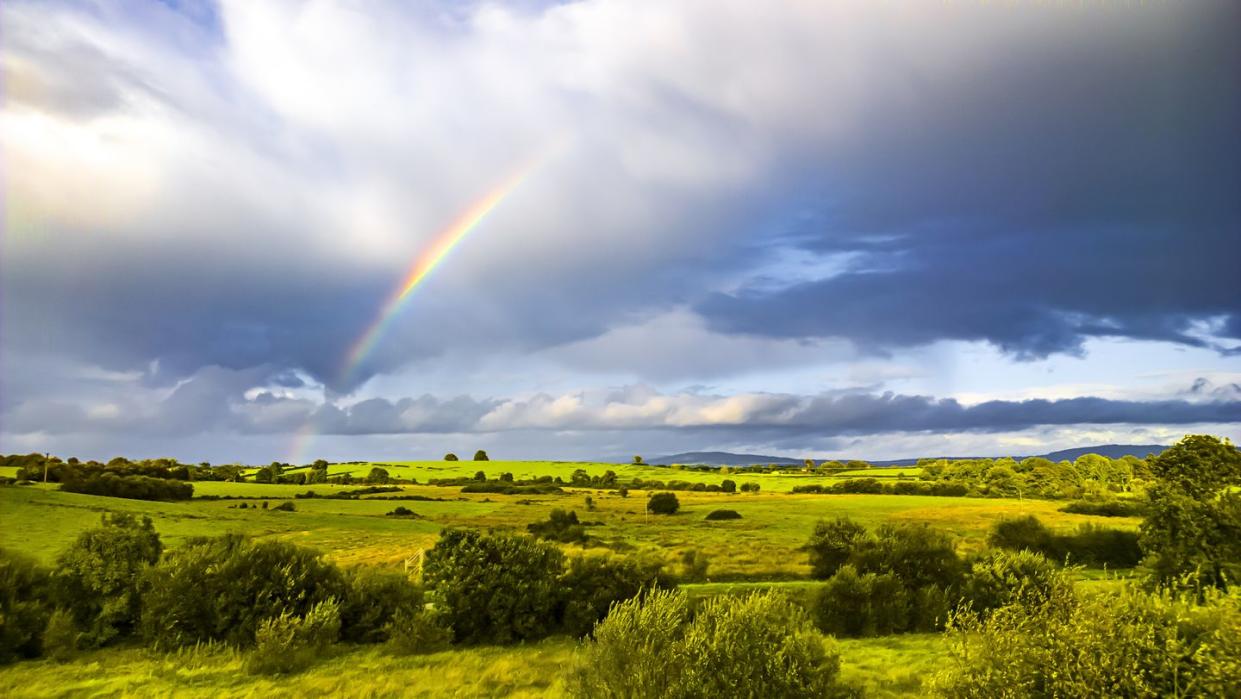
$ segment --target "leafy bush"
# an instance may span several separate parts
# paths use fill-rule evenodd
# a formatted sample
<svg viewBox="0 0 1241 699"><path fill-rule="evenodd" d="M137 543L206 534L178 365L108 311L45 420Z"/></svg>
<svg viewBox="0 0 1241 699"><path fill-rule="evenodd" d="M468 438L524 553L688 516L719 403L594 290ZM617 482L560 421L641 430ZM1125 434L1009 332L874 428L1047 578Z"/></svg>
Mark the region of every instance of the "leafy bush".
<svg viewBox="0 0 1241 699"><path fill-rule="evenodd" d="M860 575L854 566L846 564L834 575L821 590L815 604L815 617L819 628L826 633L838 636L852 637L884 635L906 631L910 623L910 600L905 587L895 575L869 573Z"/></svg>
<svg viewBox="0 0 1241 699"><path fill-rule="evenodd" d="M806 547L808 552L812 578L827 579L834 575L842 566L846 564L858 546L867 539L868 534L866 528L846 517L840 517L833 521L821 521L816 524L809 542Z"/></svg>
<svg viewBox="0 0 1241 699"><path fill-rule="evenodd" d="M42 650L42 638L51 610L48 594L49 590L50 572L36 564L33 560L4 549L0 549L0 663L7 663L22 658L38 657Z"/></svg>
<svg viewBox="0 0 1241 699"><path fill-rule="evenodd" d="M44 655L57 662L68 662L76 656L79 649L81 635L76 626L71 613L63 609L56 609L49 617L43 635L42 643Z"/></svg>
<svg viewBox="0 0 1241 699"><path fill-rule="evenodd" d="M406 611L420 611L423 606L423 591L403 574L366 567L356 567L344 571L346 586L344 595L340 603L341 635L343 640L356 643L379 643L388 639L386 628L396 616Z"/></svg>
<svg viewBox="0 0 1241 699"><path fill-rule="evenodd" d="M706 580L710 562L707 555L697 549L689 549L682 552L680 563L680 579L688 582L697 582Z"/></svg>
<svg viewBox="0 0 1241 699"><path fill-rule="evenodd" d="M387 648L390 653L403 656L433 653L448 648L453 638L452 630L441 623L440 619L432 612L420 609L406 608L397 613L383 629L387 637Z"/></svg>
<svg viewBox="0 0 1241 699"><path fill-rule="evenodd" d="M1094 501L1082 500L1071 502L1060 508L1061 512L1077 514L1111 517L1139 517L1144 516L1147 510L1147 503L1141 501L1112 499Z"/></svg>
<svg viewBox="0 0 1241 699"><path fill-rule="evenodd" d="M251 541L235 534L216 538L191 540L165 557L146 577L148 591L142 613L142 624L146 637L155 648L164 649L217 640L240 646L247 646L255 642L255 635L261 621L282 615L305 616L317 603L346 597L346 584L342 573L333 565L322 560L317 552L282 541Z"/></svg>
<svg viewBox="0 0 1241 699"><path fill-rule="evenodd" d="M995 525L987 541L994 547L1017 551L1025 550L1039 553L1049 559L1060 562L1066 561L1090 565L1128 568L1136 565L1143 559L1138 532L1100 527L1092 524L1083 524L1072 534L1055 534L1032 515L1020 518L1002 520Z"/></svg>
<svg viewBox="0 0 1241 699"><path fill-rule="evenodd" d="M742 519L742 516L734 510L724 509L718 509L712 511L706 515L704 519L709 521Z"/></svg>
<svg viewBox="0 0 1241 699"><path fill-rule="evenodd" d="M417 517L417 514L413 511L403 506L398 506L384 516L397 517Z"/></svg>
<svg viewBox="0 0 1241 699"><path fill-rule="evenodd" d="M849 559L863 573L892 573L906 586L912 589L932 585L947 589L956 587L961 581L965 569L948 534L923 524L885 524L878 529L873 540L865 541Z"/></svg>
<svg viewBox="0 0 1241 699"><path fill-rule="evenodd" d="M84 630L83 642L89 646L104 645L115 638L130 634L137 626L143 601L141 578L159 559L163 544L150 519L145 517L140 520L128 514L104 514L100 527L82 532L75 541L58 559L54 582L58 605L71 612L77 625Z"/></svg>
<svg viewBox="0 0 1241 699"><path fill-rule="evenodd" d="M1010 551L999 549L986 552L972 563L963 588L963 597L973 611L984 615L995 609L1015 603L1034 605L1045 603L1051 598L1057 585L1067 584L1066 579L1056 566L1041 554L1027 550Z"/></svg>
<svg viewBox="0 0 1241 699"><path fill-rule="evenodd" d="M285 501L270 509L274 511L291 512L296 511L296 507L292 501Z"/></svg>
<svg viewBox="0 0 1241 699"><path fill-rule="evenodd" d="M556 508L550 512L548 520L527 524L527 530L538 538L568 543L575 542L584 542L588 538L584 527L573 510L566 513L563 509Z"/></svg>
<svg viewBox="0 0 1241 699"><path fill-rule="evenodd" d="M952 697L1048 696L1077 697L1235 696L1241 681L1241 611L1238 600L1211 595L1205 605L1166 593L1147 594L1129 587L1117 594L1095 594L1079 599L1069 585L1056 585L1049 600L1041 604L1015 604L1000 608L984 618L968 613L955 620L949 638L953 663L934 679L934 689L941 695Z"/></svg>
<svg viewBox="0 0 1241 699"><path fill-rule="evenodd" d="M606 615L613 604L636 597L644 588L652 588L662 583L659 566L614 556L581 556L570 559L567 569L560 579L562 605L558 614L563 632L579 637L588 634Z"/></svg>
<svg viewBox="0 0 1241 699"><path fill-rule="evenodd" d="M482 534L471 530L445 530L435 547L427 553L424 568L424 581L445 621L453 629L455 641L467 643L503 643L544 638L555 629L555 611L559 601L558 577L563 569L564 556L555 546L527 537Z"/></svg>
<svg viewBox="0 0 1241 699"><path fill-rule="evenodd" d="M663 492L651 495L647 503L647 510L654 514L664 514L668 515L675 514L679 509L680 505L679 501L674 493Z"/></svg>
<svg viewBox="0 0 1241 699"><path fill-rule="evenodd" d="M187 500L193 497L193 486L188 483L167 479L135 475L120 475L110 472L97 472L68 478L59 486L62 491L92 495L144 500L167 501Z"/></svg>
<svg viewBox="0 0 1241 699"><path fill-rule="evenodd" d="M771 697L818 697L840 695L842 690L838 682L839 656L828 648L828 641L815 631L800 608L774 593L756 593L741 598L719 597L706 601L691 619L686 596L678 591L653 591L644 596L615 605L607 618L596 627L593 641L587 644L569 685L571 695L583 697L703 697L726 696Z"/></svg>
<svg viewBox="0 0 1241 699"><path fill-rule="evenodd" d="M338 640L341 624L338 605L335 600L331 599L315 604L304 616L299 617L286 611L277 616L262 620L256 632L255 647L245 660L244 667L250 674L284 674L298 672L308 668L327 653L332 644Z"/></svg>

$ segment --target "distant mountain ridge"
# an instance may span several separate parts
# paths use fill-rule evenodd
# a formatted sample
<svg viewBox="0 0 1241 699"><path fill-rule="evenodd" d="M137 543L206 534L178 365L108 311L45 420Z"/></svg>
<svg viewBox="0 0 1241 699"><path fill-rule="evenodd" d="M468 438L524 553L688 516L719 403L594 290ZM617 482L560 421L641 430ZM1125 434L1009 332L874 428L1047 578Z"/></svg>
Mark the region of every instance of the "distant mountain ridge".
<svg viewBox="0 0 1241 699"><path fill-rule="evenodd" d="M763 455L710 451L699 451L662 456L646 461L653 464L700 464L726 466L745 466L757 464L797 465L803 463L803 459ZM1169 447L1162 445L1128 445L1108 444L1065 449L1036 455L1053 461L1074 460L1085 454L1093 453L1112 458L1120 458L1127 455L1143 458L1150 454L1159 454ZM921 458L945 458L950 460L1000 457L960 456L937 456L875 461L866 460L874 466L896 466L913 465ZM1012 456L1019 460L1030 456ZM815 457L816 462L824 460L820 457Z"/></svg>

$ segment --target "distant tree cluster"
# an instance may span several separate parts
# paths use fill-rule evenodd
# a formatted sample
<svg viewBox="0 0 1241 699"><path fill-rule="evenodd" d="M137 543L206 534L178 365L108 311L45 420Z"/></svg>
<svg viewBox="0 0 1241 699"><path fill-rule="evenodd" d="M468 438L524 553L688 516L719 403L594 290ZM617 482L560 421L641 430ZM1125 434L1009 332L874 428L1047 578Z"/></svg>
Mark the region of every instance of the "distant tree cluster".
<svg viewBox="0 0 1241 699"><path fill-rule="evenodd" d="M1011 458L952 460L922 460L917 463L923 469L920 478L924 480L959 484L967 488L969 494L996 497L1034 497L1062 499L1105 496L1116 493L1143 493L1155 478L1147 460L1131 456L1114 459L1096 454L1086 454L1073 461L1054 462L1041 457L1030 457L1019 462Z"/></svg>

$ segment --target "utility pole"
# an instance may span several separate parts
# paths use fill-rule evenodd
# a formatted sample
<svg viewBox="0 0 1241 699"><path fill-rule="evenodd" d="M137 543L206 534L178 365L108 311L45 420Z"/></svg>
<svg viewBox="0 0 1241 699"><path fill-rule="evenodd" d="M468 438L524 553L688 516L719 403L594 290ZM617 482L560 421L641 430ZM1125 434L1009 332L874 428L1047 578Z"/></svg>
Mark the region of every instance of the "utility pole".
<svg viewBox="0 0 1241 699"><path fill-rule="evenodd" d="M48 473L50 458L50 453L45 453L44 471L44 475L43 482L46 484L48 481Z"/></svg>

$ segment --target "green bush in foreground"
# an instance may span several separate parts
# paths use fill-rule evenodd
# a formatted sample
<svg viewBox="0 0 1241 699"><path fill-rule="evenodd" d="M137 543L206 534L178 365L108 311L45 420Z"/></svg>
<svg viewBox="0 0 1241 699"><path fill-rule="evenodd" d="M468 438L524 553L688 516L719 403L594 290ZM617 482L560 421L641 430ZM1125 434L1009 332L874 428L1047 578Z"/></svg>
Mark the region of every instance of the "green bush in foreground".
<svg viewBox="0 0 1241 699"><path fill-rule="evenodd" d="M934 688L941 696L970 698L1021 697L1233 697L1241 683L1241 608L1238 599L1212 595L1203 606L1167 592L1150 594L1130 587L1116 594L1096 594L1078 598L1070 585L1055 585L1047 600L1003 606L985 618L967 612L954 620L949 638L953 664L934 678Z"/></svg>
<svg viewBox="0 0 1241 699"><path fill-rule="evenodd" d="M438 616L427 610L407 608L395 614L384 630L387 636L387 648L390 653L401 656L427 654L447 649L452 642L453 634L451 629L444 625Z"/></svg>
<svg viewBox="0 0 1241 699"><path fill-rule="evenodd" d="M674 493L662 492L664 493L656 493L650 496L647 503L647 510L654 514L664 514L669 515L674 514L679 510L680 504L678 499Z"/></svg>
<svg viewBox="0 0 1241 699"><path fill-rule="evenodd" d="M315 604L303 617L295 616L287 611L261 622L256 632L254 649L247 657L244 664L246 671L252 674L286 674L305 670L326 654L339 637L341 624L338 605L334 599Z"/></svg>
<svg viewBox="0 0 1241 699"><path fill-rule="evenodd" d="M579 664L569 682L570 694L580 697L811 697L840 696L847 693L838 681L839 657L831 643L813 628L802 609L776 593L754 593L741 598L721 597L706 601L691 618L687 597L678 591L656 591L614 606L606 619L596 627L593 641L585 644Z"/></svg>
<svg viewBox="0 0 1241 699"><path fill-rule="evenodd" d="M23 658L37 657L42 651L41 637L51 611L48 599L50 573L36 564L33 560L0 548L0 664Z"/></svg>

